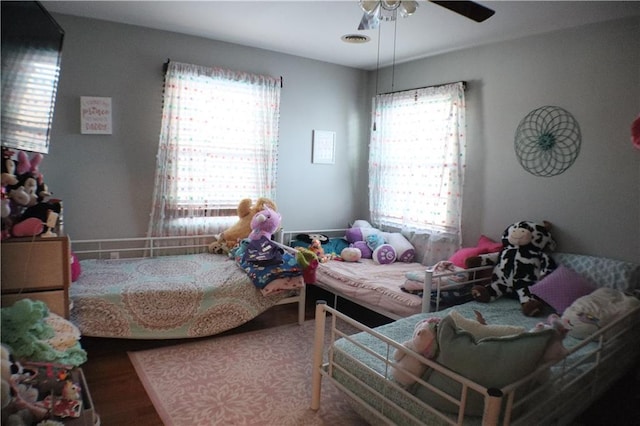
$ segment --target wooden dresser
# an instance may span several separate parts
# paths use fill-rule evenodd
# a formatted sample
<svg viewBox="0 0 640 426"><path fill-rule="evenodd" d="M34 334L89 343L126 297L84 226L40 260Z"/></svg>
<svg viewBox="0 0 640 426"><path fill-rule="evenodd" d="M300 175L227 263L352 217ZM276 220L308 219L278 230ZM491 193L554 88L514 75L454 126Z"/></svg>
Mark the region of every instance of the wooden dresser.
<svg viewBox="0 0 640 426"><path fill-rule="evenodd" d="M1 306L9 306L19 299L28 298L45 302L51 311L65 318L69 318L69 300L68 291L70 283L70 242L67 236L47 238L12 238L1 243Z"/></svg>

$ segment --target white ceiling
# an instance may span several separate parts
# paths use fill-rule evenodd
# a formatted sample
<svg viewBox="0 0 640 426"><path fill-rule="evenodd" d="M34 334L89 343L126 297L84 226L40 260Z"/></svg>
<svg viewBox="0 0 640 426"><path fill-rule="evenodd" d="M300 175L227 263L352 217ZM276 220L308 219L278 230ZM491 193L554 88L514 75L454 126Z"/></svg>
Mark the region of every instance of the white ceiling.
<svg viewBox="0 0 640 426"><path fill-rule="evenodd" d="M358 0L260 1L41 1L46 9L51 12L94 18L181 33L270 50L367 70L390 64L394 61L398 63L474 46L629 16L640 16L640 1L479 1L497 12L483 24L475 22L425 0L418 0L420 5L414 15L391 22L383 22L379 30L357 31L362 14ZM372 38L367 44L347 44L340 37L347 34L364 34Z"/></svg>

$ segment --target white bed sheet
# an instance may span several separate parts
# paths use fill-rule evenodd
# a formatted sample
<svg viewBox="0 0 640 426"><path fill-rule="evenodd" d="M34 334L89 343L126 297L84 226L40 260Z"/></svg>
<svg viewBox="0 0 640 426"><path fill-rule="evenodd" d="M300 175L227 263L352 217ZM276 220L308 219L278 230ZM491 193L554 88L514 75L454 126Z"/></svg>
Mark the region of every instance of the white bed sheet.
<svg viewBox="0 0 640 426"><path fill-rule="evenodd" d="M332 260L318 265L316 272L316 281L322 286L337 294L355 300L359 303L375 306L383 310L402 317L420 313L422 308L422 300L420 296L407 293L401 290L401 286L406 282L406 272L425 272L426 267L419 263L408 263L398 262L384 265L376 264L372 259L362 259L358 262L345 262Z"/></svg>

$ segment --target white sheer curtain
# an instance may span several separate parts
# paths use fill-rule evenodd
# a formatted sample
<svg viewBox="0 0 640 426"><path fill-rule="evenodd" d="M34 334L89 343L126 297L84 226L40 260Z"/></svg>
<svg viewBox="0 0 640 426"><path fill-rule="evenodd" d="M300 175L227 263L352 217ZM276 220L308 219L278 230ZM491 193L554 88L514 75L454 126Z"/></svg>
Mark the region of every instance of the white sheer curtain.
<svg viewBox="0 0 640 426"><path fill-rule="evenodd" d="M369 189L371 222L382 227L397 227L410 236L420 255L419 261L429 265L446 258L460 246L461 240L462 194L464 180L466 136L464 84L460 82L446 85L380 95L374 98L369 160Z"/></svg>
<svg viewBox="0 0 640 426"><path fill-rule="evenodd" d="M219 233L237 221L236 209L240 199L266 197L275 200L279 114L281 79L171 61L168 66L165 78L163 107L153 201L148 231L148 236L184 236Z"/></svg>

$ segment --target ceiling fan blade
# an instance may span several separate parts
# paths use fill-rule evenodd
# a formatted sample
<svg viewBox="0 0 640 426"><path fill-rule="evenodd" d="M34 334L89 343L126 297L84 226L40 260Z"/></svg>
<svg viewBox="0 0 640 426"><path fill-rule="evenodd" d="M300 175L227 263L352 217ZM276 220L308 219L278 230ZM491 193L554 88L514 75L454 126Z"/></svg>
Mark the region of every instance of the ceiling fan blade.
<svg viewBox="0 0 640 426"><path fill-rule="evenodd" d="M362 30L377 29L379 25L379 19L374 15L366 13L364 13L360 23L358 27L358 30Z"/></svg>
<svg viewBox="0 0 640 426"><path fill-rule="evenodd" d="M480 4L472 1L444 1L428 0L431 2L473 20L477 22L482 22L494 15L495 11Z"/></svg>

